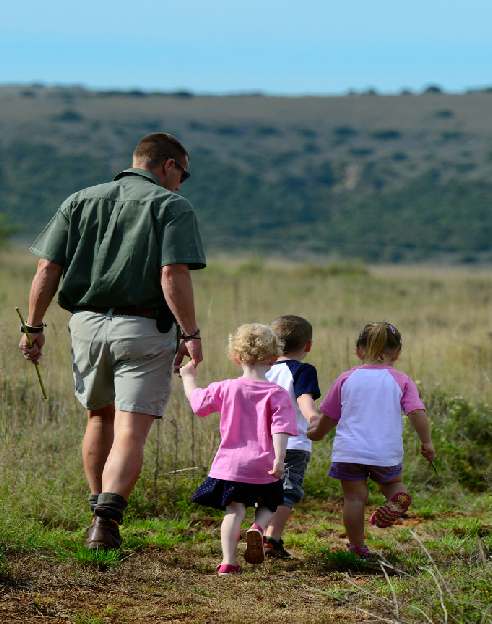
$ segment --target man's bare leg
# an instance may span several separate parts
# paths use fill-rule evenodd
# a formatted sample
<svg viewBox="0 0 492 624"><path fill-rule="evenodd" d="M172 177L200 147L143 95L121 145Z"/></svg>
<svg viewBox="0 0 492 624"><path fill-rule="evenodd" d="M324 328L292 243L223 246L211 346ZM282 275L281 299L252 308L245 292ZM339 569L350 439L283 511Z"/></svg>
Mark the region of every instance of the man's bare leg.
<svg viewBox="0 0 492 624"><path fill-rule="evenodd" d="M149 432L154 420L153 416L141 413L120 411L116 410L114 422L114 436L113 443L102 474L102 492L107 492L118 494L127 500L140 474L143 461L144 446Z"/></svg>
<svg viewBox="0 0 492 624"><path fill-rule="evenodd" d="M128 498L140 474L143 461L144 445L155 417L146 414L116 410L114 421L114 434L113 443L102 472L102 487L94 510L95 514L94 521L87 535L86 546L91 549L101 548L106 549L119 548L121 544L121 539L118 526L122 521Z"/></svg>
<svg viewBox="0 0 492 624"><path fill-rule="evenodd" d="M114 422L115 414L114 405L109 405L97 410L88 410L88 419L85 433L82 444L82 455L85 475L91 491L91 495L95 495L102 492L102 476L104 467L113 443L114 431Z"/></svg>

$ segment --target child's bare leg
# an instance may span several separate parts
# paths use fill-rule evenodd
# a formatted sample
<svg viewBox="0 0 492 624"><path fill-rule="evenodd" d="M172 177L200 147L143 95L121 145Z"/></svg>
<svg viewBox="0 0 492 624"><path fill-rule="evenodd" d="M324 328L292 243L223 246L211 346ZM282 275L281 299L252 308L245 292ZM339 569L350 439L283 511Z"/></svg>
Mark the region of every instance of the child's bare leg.
<svg viewBox="0 0 492 624"><path fill-rule="evenodd" d="M276 540L280 540L285 527L292 511L292 509L285 505L280 505L277 509L273 515L267 528L265 532L265 536L271 537Z"/></svg>
<svg viewBox="0 0 492 624"><path fill-rule="evenodd" d="M226 564L237 565L236 553L241 524L245 516L245 507L242 503L232 502L226 508L226 512L223 519L221 527L221 543L223 555L223 559L222 563Z"/></svg>
<svg viewBox="0 0 492 624"><path fill-rule="evenodd" d="M364 510L367 500L368 494L368 490L366 481L345 481L341 481L344 495L343 512L343 521L350 544L361 549L364 545Z"/></svg>
<svg viewBox="0 0 492 624"><path fill-rule="evenodd" d="M255 523L259 525L263 530L267 527L271 520L274 513L266 507L262 506L257 508L255 512Z"/></svg>
<svg viewBox="0 0 492 624"><path fill-rule="evenodd" d="M381 491L388 500L397 493L402 492L409 493L406 487L400 479L398 479L393 481L385 483L380 483L379 486Z"/></svg>

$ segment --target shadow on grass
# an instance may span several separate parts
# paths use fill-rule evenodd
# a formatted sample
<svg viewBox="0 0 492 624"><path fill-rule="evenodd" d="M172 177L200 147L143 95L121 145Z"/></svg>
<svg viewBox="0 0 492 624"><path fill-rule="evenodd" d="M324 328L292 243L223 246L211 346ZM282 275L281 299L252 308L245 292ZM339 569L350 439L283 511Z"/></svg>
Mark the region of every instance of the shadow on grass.
<svg viewBox="0 0 492 624"><path fill-rule="evenodd" d="M343 572L370 573L381 572L379 565L376 561L362 559L353 553L346 551L338 550L334 551L321 548L316 555L309 558L309 563L317 568L321 572L332 572L336 571Z"/></svg>

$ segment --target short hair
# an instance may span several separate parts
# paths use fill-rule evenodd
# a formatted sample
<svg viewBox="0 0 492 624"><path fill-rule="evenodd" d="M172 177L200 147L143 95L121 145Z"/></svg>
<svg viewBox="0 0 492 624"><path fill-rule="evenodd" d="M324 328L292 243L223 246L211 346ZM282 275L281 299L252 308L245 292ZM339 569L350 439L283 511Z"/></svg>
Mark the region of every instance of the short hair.
<svg viewBox="0 0 492 624"><path fill-rule="evenodd" d="M162 132L149 134L143 137L139 142L135 148L133 154L134 159L140 161L144 161L147 166L151 167L155 167L168 158L176 159L188 156L188 152L176 137L167 133Z"/></svg>
<svg viewBox="0 0 492 624"><path fill-rule="evenodd" d="M356 347L361 348L365 350L365 358L369 360L376 361L382 359L386 353L396 352L401 350L402 344L402 338L400 333L396 327L390 323L385 321L366 324L360 334L356 342Z"/></svg>
<svg viewBox="0 0 492 624"><path fill-rule="evenodd" d="M302 349L308 342L312 340L312 325L305 319L301 317L293 315L285 315L277 318L270 324L273 330L279 340L283 355L290 353L296 352Z"/></svg>
<svg viewBox="0 0 492 624"><path fill-rule="evenodd" d="M277 338L273 331L269 326L257 323L241 325L234 333L229 336L229 343L228 354L231 359L238 359L242 363L251 365L265 363L270 363L280 355L281 351Z"/></svg>

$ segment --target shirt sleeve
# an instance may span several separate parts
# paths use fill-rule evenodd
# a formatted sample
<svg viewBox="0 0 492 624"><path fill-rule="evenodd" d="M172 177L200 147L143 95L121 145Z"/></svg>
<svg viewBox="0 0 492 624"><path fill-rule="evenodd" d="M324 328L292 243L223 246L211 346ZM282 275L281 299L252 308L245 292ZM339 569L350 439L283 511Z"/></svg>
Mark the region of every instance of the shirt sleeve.
<svg viewBox="0 0 492 624"><path fill-rule="evenodd" d="M187 200L178 196L169 203L168 212L171 216L165 223L161 244L161 266L172 264L187 264L190 269L200 269L206 267L206 259L195 213Z"/></svg>
<svg viewBox="0 0 492 624"><path fill-rule="evenodd" d="M314 400L317 400L321 395L319 387L316 368L312 365L307 363L303 363L296 372L293 379L293 386L295 397L298 398L304 394L310 394Z"/></svg>
<svg viewBox="0 0 492 624"><path fill-rule="evenodd" d="M423 402L420 397L418 389L414 381L407 377L404 385L402 389L401 405L403 413L408 414L417 410L425 410L425 406Z"/></svg>
<svg viewBox="0 0 492 624"><path fill-rule="evenodd" d="M64 202L35 240L29 250L35 255L53 262L62 266L66 266L66 254L69 231L69 226L68 207L67 202Z"/></svg>
<svg viewBox="0 0 492 624"><path fill-rule="evenodd" d="M215 382L210 384L207 388L196 388L192 393L190 399L190 404L194 413L199 416L206 416L215 412L220 412L222 405L222 384L219 382Z"/></svg>
<svg viewBox="0 0 492 624"><path fill-rule="evenodd" d="M285 433L292 436L298 435L296 418L296 414L293 408L291 400L288 392L281 388L279 388L273 392L270 398L270 404L272 412L272 418L271 433Z"/></svg>
<svg viewBox="0 0 492 624"><path fill-rule="evenodd" d="M320 405L320 412L337 422L340 421L342 404L341 396L342 386L347 377L347 374L341 374L331 387L327 394L323 399Z"/></svg>

